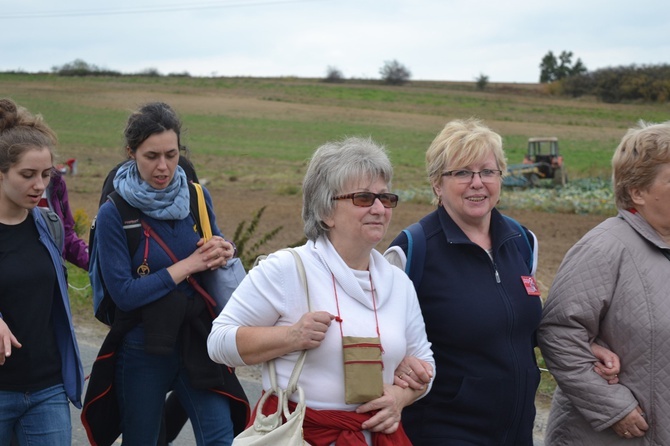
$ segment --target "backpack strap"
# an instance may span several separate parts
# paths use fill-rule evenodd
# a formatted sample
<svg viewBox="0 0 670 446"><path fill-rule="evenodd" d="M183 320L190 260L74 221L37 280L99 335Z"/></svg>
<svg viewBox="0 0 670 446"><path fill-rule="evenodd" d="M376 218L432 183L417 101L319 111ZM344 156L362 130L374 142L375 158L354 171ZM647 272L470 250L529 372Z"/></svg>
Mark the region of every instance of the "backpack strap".
<svg viewBox="0 0 670 446"><path fill-rule="evenodd" d="M128 251L131 258L139 246L141 237L142 229L140 218L140 211L136 208L132 206L115 191L114 191L108 195L108 199L114 203L121 217L123 228L126 234Z"/></svg>
<svg viewBox="0 0 670 446"><path fill-rule="evenodd" d="M203 234L201 223L198 195L196 187L192 181L189 181L188 183L190 198L190 211L194 219L196 224L197 230L202 238ZM206 209L204 215L209 215Z"/></svg>
<svg viewBox="0 0 670 446"><path fill-rule="evenodd" d="M51 235L55 242L57 247L62 250L64 245L64 231L62 223L57 213L47 208L38 207L47 226Z"/></svg>
<svg viewBox="0 0 670 446"><path fill-rule="evenodd" d="M518 248L526 262L529 272L532 272L533 268L533 248L527 231L519 222L512 218L506 215L501 214L509 224L521 233L521 239L515 239Z"/></svg>
<svg viewBox="0 0 670 446"><path fill-rule="evenodd" d="M139 246L142 232L142 227L140 219L140 211L136 208L132 206L115 191L108 195L108 199L114 203L122 219L123 228L126 232L128 250L131 256L133 255ZM198 206L197 196L194 185L190 182L188 182L190 197L190 211L195 221L199 232L202 236Z"/></svg>
<svg viewBox="0 0 670 446"><path fill-rule="evenodd" d="M407 261L405 267L405 272L412 281L417 290L421 280L424 267L426 252L426 238L425 231L420 222L416 222L401 231L406 234L408 242L407 255ZM521 237L514 240L527 265L529 272L532 272L534 259L533 249L528 232L519 222L510 217L503 215L507 222L521 233Z"/></svg>
<svg viewBox="0 0 670 446"><path fill-rule="evenodd" d="M424 265L426 252L426 239L423 227L419 222L415 222L402 231L406 234L408 240L407 259L405 267L405 272L414 284L416 290L421 282Z"/></svg>

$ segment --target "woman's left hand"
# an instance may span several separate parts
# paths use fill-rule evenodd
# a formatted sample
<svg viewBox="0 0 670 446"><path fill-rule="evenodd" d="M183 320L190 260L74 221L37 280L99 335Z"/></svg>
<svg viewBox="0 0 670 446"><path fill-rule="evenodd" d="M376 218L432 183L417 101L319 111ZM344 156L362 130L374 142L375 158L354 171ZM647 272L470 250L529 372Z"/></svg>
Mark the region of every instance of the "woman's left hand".
<svg viewBox="0 0 670 446"><path fill-rule="evenodd" d="M382 396L367 403L363 404L356 409L356 413L364 413L377 411L373 416L362 424L362 428L374 432L381 432L385 434L392 434L398 429L401 418L401 413L406 404L403 395L403 389L394 385L385 384Z"/></svg>
<svg viewBox="0 0 670 446"><path fill-rule="evenodd" d="M594 371L610 384L615 384L619 383L618 374L620 371L620 359L615 353L605 347L604 347L594 342L591 345L592 352L598 361L594 362Z"/></svg>
<svg viewBox="0 0 670 446"><path fill-rule="evenodd" d="M207 268L213 270L226 265L227 261L233 257L235 253L235 249L232 243L219 236L213 236L210 240L205 243L203 238L200 240L197 245L201 254L204 254L203 260L207 263Z"/></svg>

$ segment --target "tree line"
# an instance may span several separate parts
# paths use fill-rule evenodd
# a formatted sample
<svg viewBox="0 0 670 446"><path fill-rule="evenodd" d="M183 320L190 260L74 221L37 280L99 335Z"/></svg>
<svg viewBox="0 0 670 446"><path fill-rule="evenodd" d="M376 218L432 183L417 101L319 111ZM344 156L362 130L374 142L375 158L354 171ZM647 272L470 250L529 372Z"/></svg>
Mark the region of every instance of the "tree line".
<svg viewBox="0 0 670 446"><path fill-rule="evenodd" d="M579 57L573 62L574 54L570 51L563 51L557 56L550 50L541 60L539 82L548 85L551 93L574 97L593 96L604 102L613 103L628 101L661 102L670 102L670 64L652 65L635 65L612 67L589 71ZM60 66L51 67L54 74L65 76L123 76L120 72L99 67L78 59ZM411 79L411 70L397 60L385 61L379 70L382 82L391 85L403 85ZM323 81L333 83L344 82L345 78L341 70L333 66L328 66ZM489 76L481 74L475 80L475 85L478 90L485 90L489 82ZM162 76L157 69L149 68L137 74L144 76ZM168 76L191 76L186 72L169 74Z"/></svg>

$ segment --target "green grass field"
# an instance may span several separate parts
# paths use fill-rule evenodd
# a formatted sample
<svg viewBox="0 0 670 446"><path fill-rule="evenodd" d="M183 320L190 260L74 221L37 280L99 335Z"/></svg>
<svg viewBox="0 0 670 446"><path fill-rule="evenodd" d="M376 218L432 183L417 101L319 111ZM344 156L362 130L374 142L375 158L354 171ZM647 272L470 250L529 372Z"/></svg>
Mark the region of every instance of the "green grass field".
<svg viewBox="0 0 670 446"><path fill-rule="evenodd" d="M542 86L531 84L493 84L484 92L476 91L474 83L416 82L400 87L369 83L328 84L314 79L128 77L112 78L67 78L50 75L0 74L0 91L33 111L42 113L60 137L60 152L63 158L95 159L105 171L109 160L117 160L121 153L123 124L130 110L148 100L163 99L175 106L186 124L185 142L193 151L196 160L208 159L197 167L207 175L223 172L230 176L249 174L246 160L257 160L300 163L322 142L351 135L370 136L389 148L396 170L396 186L402 188L423 185L423 154L435 135L448 119L477 116L503 136L509 163L521 162L529 136L558 136L571 179L590 177L608 178L610 155L625 131L639 120L662 121L669 119L667 104L606 104L587 99L556 98L545 93ZM285 178L270 177L271 181L295 182L303 173L282 172ZM225 157L226 163L211 163L212 158Z"/></svg>

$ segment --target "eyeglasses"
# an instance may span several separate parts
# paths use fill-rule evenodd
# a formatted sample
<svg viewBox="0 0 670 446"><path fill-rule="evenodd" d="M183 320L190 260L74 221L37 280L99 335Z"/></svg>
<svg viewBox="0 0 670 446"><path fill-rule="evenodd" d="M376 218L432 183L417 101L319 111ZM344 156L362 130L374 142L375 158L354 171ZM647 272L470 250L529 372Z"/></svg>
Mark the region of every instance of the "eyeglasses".
<svg viewBox="0 0 670 446"><path fill-rule="evenodd" d="M480 171L473 171L465 169L458 170L449 171L442 173L442 176L450 176L454 178L458 183L470 183L474 179L474 175L478 174L482 183L494 183L500 178L502 174L502 170L490 169L484 169Z"/></svg>
<svg viewBox="0 0 670 446"><path fill-rule="evenodd" d="M370 192L358 192L349 194L336 196L332 198L333 201L337 200L352 199L352 201L355 206L366 207L371 207L374 203L376 199L379 199L382 204L385 208L395 208L397 205L399 197L395 194L389 193L384 193L378 194Z"/></svg>

